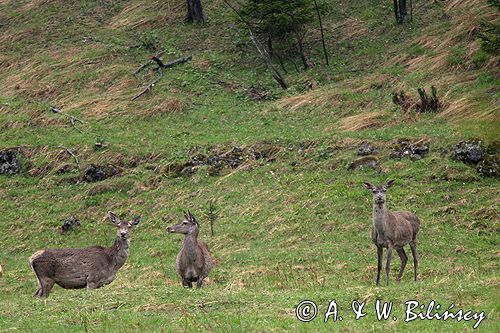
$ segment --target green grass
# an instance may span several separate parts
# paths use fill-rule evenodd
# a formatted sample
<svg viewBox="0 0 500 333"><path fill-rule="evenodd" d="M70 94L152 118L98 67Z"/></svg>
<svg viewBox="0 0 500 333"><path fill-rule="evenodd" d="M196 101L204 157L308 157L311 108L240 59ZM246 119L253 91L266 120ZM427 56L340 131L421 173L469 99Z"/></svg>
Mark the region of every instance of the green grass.
<svg viewBox="0 0 500 333"><path fill-rule="evenodd" d="M498 96L498 83L494 72L483 65L487 60L477 56L471 60L476 66L465 66L468 40L457 42L446 60L459 67L432 72L425 69L411 70L403 62L388 61L399 54L409 58L438 56L443 49L429 49L415 41L429 33L446 35L454 26L454 21L443 14L443 4L416 4L416 20L404 29L395 25L390 6L374 1L342 1L323 18L332 36L327 40L333 66L323 66L320 45L309 45L308 53L317 64L311 71L296 73L291 62L286 64L291 89L281 92L258 59L246 37L228 26L234 19L219 0L206 4L207 25L203 27L185 25L183 9L174 2L121 1L105 2L82 1L72 6L62 6L56 1L26 9L27 1L0 3L1 34L15 40L0 45L0 109L0 150L18 146L22 167L20 175L0 176L0 262L5 273L0 278L0 332L79 332L192 331L213 332L418 331L473 331L474 321L404 321L405 301L415 299L426 305L434 299L445 310L448 306L487 313L477 331L494 332L499 331L499 179L481 177L474 168L440 153L463 139L478 137L489 143L498 139L498 117L451 122L437 115L404 115L392 104L391 93L402 86L408 94L416 96L416 88L435 84L448 103L465 96L476 102L477 114L495 109ZM115 230L106 217L108 209L128 219L140 213L144 219L133 232L130 256L112 284L95 291L54 289L46 301L32 298L37 282L27 263L30 255L41 248L112 245ZM393 177L397 184L388 192L389 208L415 211L421 219L419 280L413 283L411 255L401 284L394 283L400 264L397 254L392 262L390 287L375 287L376 250L370 240L371 196L361 182L383 183ZM201 223L201 238L207 242L216 263L203 290L183 290L174 267L182 237L165 233L165 228L180 221L184 209L190 209ZM223 169L218 176L210 176L208 167L201 167L191 176L170 177L165 171L167 164L187 162L194 154L251 146L260 149L267 145L277 149L273 161L250 161L241 169ZM192 54L193 61L170 69L153 91L135 102L130 101L155 75L146 72L134 77L130 73L148 58L149 50L128 47L153 41L169 51L163 59ZM427 139L431 154L420 161L390 158L391 148L397 138ZM384 112L385 126L352 133L340 130L343 118L371 111ZM372 169L347 171L362 140L378 146L381 174ZM90 163L118 165L123 172L99 183L71 183ZM307 324L295 318L295 307L306 298L319 305L319 317ZM352 16L364 22L369 29L349 40L344 39L350 28L332 29ZM393 303L397 320L377 321L374 308L377 299ZM62 236L57 229L72 214L81 220L81 228ZM322 322L330 300L336 300L343 321ZM208 204L214 199L219 210L214 236L209 235ZM85 121L75 130L67 119L48 110L53 105ZM366 301L367 316L356 321L350 307L352 300ZM264 88L270 97L262 101L253 101L246 92L252 85ZM161 112L165 102L176 98L183 107L177 112ZM296 108L281 103L302 94L310 102ZM317 80L320 88L311 92L304 88L305 80ZM104 140L110 144L105 150L94 150L94 143ZM67 163L76 168L62 175L56 171ZM82 167L78 170L74 158L64 150L73 149ZM478 80L461 80L467 74Z"/></svg>

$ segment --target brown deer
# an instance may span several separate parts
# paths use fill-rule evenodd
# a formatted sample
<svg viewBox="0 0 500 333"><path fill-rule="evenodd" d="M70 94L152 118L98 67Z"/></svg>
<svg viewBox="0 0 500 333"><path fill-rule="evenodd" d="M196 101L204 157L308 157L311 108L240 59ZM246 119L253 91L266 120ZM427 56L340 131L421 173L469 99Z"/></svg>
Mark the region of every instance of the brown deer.
<svg viewBox="0 0 500 333"><path fill-rule="evenodd" d="M92 246L92 247L76 249L72 248L58 249L46 249L35 252L29 259L30 265L37 277L38 283L38 288L33 296L48 297L54 284L57 284L63 288L68 289L76 289L87 288L88 290L95 289L112 282L115 278L116 272L123 266L129 255L130 240L132 227L136 225L140 222L140 217L136 217L131 221L120 220L114 213L109 212L110 220L117 228L117 235L114 244L110 247Z"/></svg>
<svg viewBox="0 0 500 333"><path fill-rule="evenodd" d="M387 248L387 252L386 275L387 285L389 285L389 275L393 249L395 249L401 259L401 266L397 280L399 283L407 262L407 256L403 248L408 243L410 246L414 261L414 280L417 280L418 257L417 248L417 235L419 231L420 221L416 215L407 211L388 211L386 204L386 191L394 184L394 180L389 180L386 185L380 186L375 186L365 181L364 186L373 192L373 223L371 233L372 241L377 247L378 262L377 271L376 284L379 285L380 273L382 268L383 248Z"/></svg>
<svg viewBox="0 0 500 333"><path fill-rule="evenodd" d="M180 223L167 228L167 232L185 234L184 241L176 260L176 269L182 280L183 287L192 288L192 282L196 282L197 288L201 288L204 280L208 275L211 270L213 265L211 255L206 244L202 241L198 239L199 229L199 225L194 216L189 211L184 213L185 219Z"/></svg>

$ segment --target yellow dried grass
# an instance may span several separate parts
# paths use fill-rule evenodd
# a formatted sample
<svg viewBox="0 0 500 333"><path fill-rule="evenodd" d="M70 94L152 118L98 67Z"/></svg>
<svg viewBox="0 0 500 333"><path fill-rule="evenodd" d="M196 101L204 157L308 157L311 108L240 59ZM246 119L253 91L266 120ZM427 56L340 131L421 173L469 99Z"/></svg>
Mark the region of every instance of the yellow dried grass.
<svg viewBox="0 0 500 333"><path fill-rule="evenodd" d="M360 131L368 129L379 128L383 127L385 123L384 119L386 115L384 112L373 112L363 113L356 115L347 117L341 120L341 129L345 131Z"/></svg>
<svg viewBox="0 0 500 333"><path fill-rule="evenodd" d="M498 104L489 109L485 109L480 106L479 103L473 101L468 97L465 97L451 101L447 107L441 112L440 112L439 116L445 119L453 121L460 121L469 119L480 120L485 120L500 121L500 107Z"/></svg>
<svg viewBox="0 0 500 333"><path fill-rule="evenodd" d="M144 112L144 115L151 116L163 114L168 114L180 112L183 110L183 105L181 101L177 98L176 97L172 97L172 98L167 99L162 102L157 106Z"/></svg>
<svg viewBox="0 0 500 333"><path fill-rule="evenodd" d="M302 108L307 107L331 107L338 106L340 101L340 96L337 91L325 90L320 91L316 91L296 96L285 98L279 101L276 105L279 109L287 109L291 111L295 111Z"/></svg>
<svg viewBox="0 0 500 333"><path fill-rule="evenodd" d="M366 22L358 18L352 18L352 17L345 20L337 26L340 31L338 32L339 40L352 40L365 35L368 31Z"/></svg>

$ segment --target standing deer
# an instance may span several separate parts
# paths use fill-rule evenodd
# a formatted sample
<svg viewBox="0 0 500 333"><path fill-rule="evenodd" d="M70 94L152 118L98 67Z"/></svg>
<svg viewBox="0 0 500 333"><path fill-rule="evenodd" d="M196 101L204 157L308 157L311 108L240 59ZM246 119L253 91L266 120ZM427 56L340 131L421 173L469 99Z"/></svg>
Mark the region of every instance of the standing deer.
<svg viewBox="0 0 500 333"><path fill-rule="evenodd" d="M376 284L379 285L380 273L382 268L383 248L387 248L387 252L386 275L387 285L389 285L389 275L393 249L396 250L401 259L401 266L397 280L399 283L407 262L407 256L403 248L408 243L410 246L414 261L414 280L417 280L418 257L416 240L419 230L420 222L419 218L413 213L406 211L396 211L392 212L387 209L386 202L386 191L394 184L394 180L389 180L386 185L380 186L375 186L365 181L364 186L373 192L373 223L371 233L372 241L377 247L378 262L377 271Z"/></svg>
<svg viewBox="0 0 500 333"><path fill-rule="evenodd" d="M114 213L109 212L110 220L117 228L117 236L114 244L110 247L92 246L92 247L76 249L71 248L61 249L46 249L35 252L29 259L30 265L37 277L38 281L38 288L33 296L44 297L48 297L52 288L55 283L66 289L76 289L87 288L88 290L95 289L112 282L115 278L116 272L123 266L129 255L130 240L132 227L136 225L140 222L140 217L136 217L131 221L120 220Z"/></svg>
<svg viewBox="0 0 500 333"><path fill-rule="evenodd" d="M198 239L199 229L199 225L194 216L189 211L184 213L185 219L180 223L167 228L167 232L172 233L179 233L185 235L182 247L176 259L176 269L182 280L183 287L192 288L192 282L196 282L197 288L201 288L204 280L208 275L211 270L213 265L211 255L206 244L202 241Z"/></svg>

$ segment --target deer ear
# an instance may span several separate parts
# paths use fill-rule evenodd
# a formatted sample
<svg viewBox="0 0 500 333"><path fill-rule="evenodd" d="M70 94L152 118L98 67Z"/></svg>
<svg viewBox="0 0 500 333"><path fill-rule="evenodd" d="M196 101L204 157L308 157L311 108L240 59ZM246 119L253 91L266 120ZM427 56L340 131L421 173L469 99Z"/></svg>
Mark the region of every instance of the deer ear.
<svg viewBox="0 0 500 333"><path fill-rule="evenodd" d="M132 225L137 225L139 224L141 220L141 216L136 216L132 222Z"/></svg>
<svg viewBox="0 0 500 333"><path fill-rule="evenodd" d="M392 179L388 181L386 185L385 184L386 189L390 188L395 182L396 181Z"/></svg>
<svg viewBox="0 0 500 333"><path fill-rule="evenodd" d="M368 189L373 190L374 186L371 184L367 182L364 182L363 185Z"/></svg>
<svg viewBox="0 0 500 333"><path fill-rule="evenodd" d="M189 219L189 220L195 223L197 223L196 219L188 209Z"/></svg>
<svg viewBox="0 0 500 333"><path fill-rule="evenodd" d="M120 222L120 221L118 217L119 216L116 216L113 212L109 211L109 215L110 219L113 224L119 224Z"/></svg>
<svg viewBox="0 0 500 333"><path fill-rule="evenodd" d="M186 220L189 220L189 215L187 211L183 211L184 216Z"/></svg>

